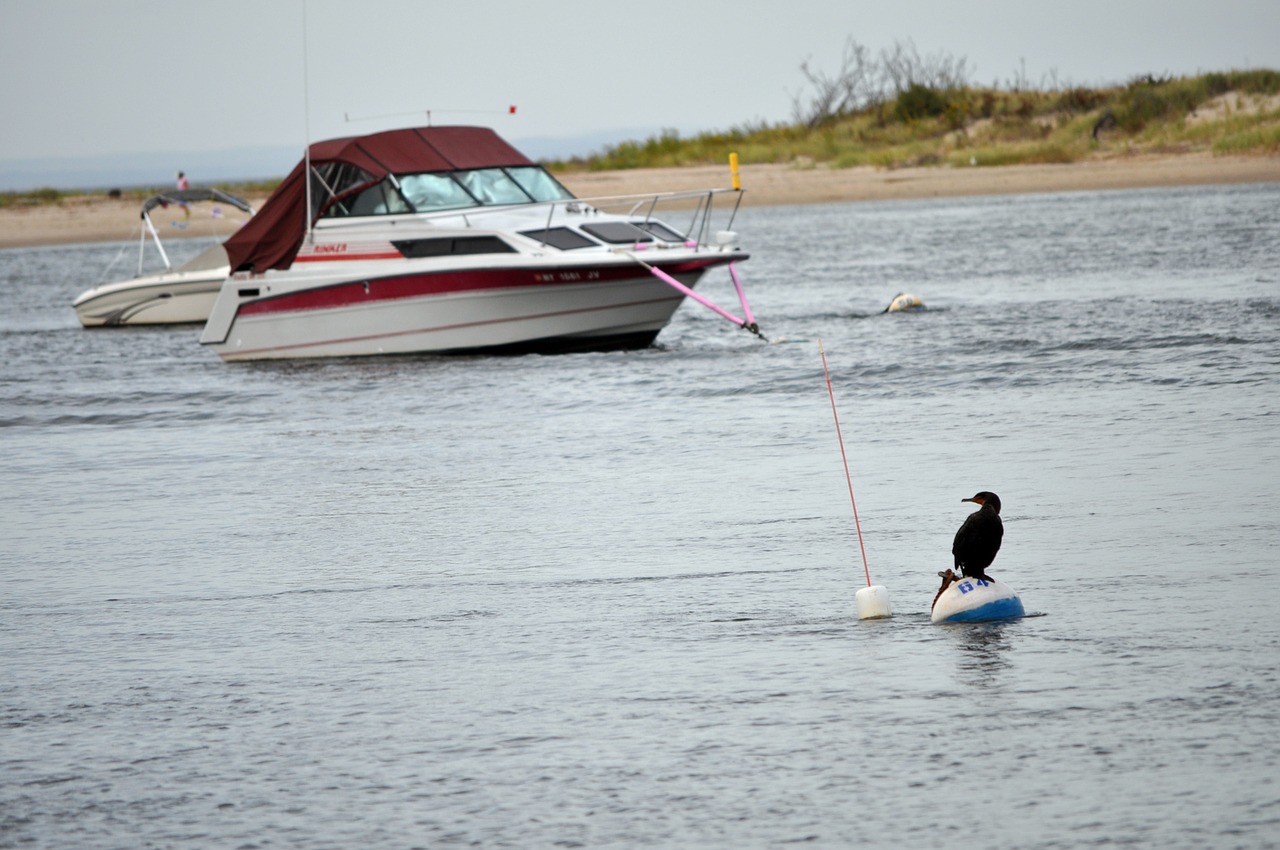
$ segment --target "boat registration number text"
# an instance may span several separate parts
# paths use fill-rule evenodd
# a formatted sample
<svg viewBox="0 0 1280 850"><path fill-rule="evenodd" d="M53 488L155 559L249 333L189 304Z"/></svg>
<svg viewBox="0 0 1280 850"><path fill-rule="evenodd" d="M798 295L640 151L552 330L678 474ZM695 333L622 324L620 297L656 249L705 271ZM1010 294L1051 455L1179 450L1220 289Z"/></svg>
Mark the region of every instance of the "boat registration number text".
<svg viewBox="0 0 1280 850"><path fill-rule="evenodd" d="M600 279L600 271L588 271L582 272L566 271L562 272L540 274L534 274L534 280L540 282L551 282L560 281L569 282L591 280L596 280Z"/></svg>

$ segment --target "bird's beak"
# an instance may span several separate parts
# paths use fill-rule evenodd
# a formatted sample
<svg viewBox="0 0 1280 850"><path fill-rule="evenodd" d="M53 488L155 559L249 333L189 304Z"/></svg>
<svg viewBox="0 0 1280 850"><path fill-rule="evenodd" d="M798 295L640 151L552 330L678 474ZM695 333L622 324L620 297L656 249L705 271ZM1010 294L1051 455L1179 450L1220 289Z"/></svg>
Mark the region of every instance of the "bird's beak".
<svg viewBox="0 0 1280 850"><path fill-rule="evenodd" d="M965 498L960 501L965 502L971 502L980 505L980 506L984 504L984 500L977 497L970 498Z"/></svg>

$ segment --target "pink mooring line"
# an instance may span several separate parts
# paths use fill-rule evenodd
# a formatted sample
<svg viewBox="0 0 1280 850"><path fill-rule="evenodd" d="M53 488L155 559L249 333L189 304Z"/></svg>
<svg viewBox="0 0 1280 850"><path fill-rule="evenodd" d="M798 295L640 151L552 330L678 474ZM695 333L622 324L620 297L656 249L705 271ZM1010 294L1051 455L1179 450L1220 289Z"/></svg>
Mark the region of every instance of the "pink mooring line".
<svg viewBox="0 0 1280 850"><path fill-rule="evenodd" d="M821 338L819 338L819 346L836 428L854 516L858 540L868 587L872 586L867 559L863 542L849 469L834 398L830 375Z"/></svg>
<svg viewBox="0 0 1280 850"><path fill-rule="evenodd" d="M760 331L752 316L736 273L731 262L730 268L740 296L741 303L748 317L748 321L732 314L697 293L660 269L647 263L631 253L630 256L661 280L688 297L716 312L740 327L750 331L763 340L768 341Z"/></svg>
<svg viewBox="0 0 1280 850"><path fill-rule="evenodd" d="M729 270L742 307L745 315L747 324L755 324L755 320L749 305L737 272L735 263L729 262Z"/></svg>
<svg viewBox="0 0 1280 850"><path fill-rule="evenodd" d="M637 258L638 262L645 266L651 273L688 297L709 308L738 325L743 327L747 324L744 320L732 314L705 298L660 269L648 264Z"/></svg>

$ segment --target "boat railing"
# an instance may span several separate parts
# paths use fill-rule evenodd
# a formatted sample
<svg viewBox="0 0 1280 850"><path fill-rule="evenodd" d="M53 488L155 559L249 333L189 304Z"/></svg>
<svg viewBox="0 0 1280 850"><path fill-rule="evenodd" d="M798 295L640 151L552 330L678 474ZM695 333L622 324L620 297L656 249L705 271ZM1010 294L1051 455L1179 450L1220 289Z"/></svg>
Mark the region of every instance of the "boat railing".
<svg viewBox="0 0 1280 850"><path fill-rule="evenodd" d="M730 231L742 201L743 189L716 188L710 189L571 198L514 205L497 205L414 213L411 218L424 221L461 220L466 227L484 227L486 218L541 208L546 210L544 225L547 231L562 224L580 221L582 217L605 213L637 219L639 224L646 224L662 216L662 224L680 235L682 241L704 245L713 242L713 226L723 215L723 224L714 229ZM669 217L677 214L688 217L680 220ZM637 231L651 238L647 232Z"/></svg>
<svg viewBox="0 0 1280 850"><path fill-rule="evenodd" d="M642 223L647 223L662 215L665 226L678 228L676 221L668 216L677 213L689 213L688 225L681 234L684 241L707 245L717 210L717 196L727 196L731 203L726 209L721 207L726 218L720 230L731 231L742 199L743 189L707 189L612 196L578 199L579 208L563 207L566 212L587 213L599 211L612 212L629 217L640 217ZM548 214L547 228L551 228L555 210L555 206Z"/></svg>

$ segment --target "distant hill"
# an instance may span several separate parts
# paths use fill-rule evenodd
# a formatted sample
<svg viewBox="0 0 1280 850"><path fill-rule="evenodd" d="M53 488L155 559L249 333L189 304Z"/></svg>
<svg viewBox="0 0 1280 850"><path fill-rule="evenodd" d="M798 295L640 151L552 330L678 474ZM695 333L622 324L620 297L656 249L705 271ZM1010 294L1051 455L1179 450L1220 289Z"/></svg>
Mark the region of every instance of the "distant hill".
<svg viewBox="0 0 1280 850"><path fill-rule="evenodd" d="M193 185L282 179L294 167L302 153L301 147L248 147L230 150L157 153L140 153L58 158L50 157L0 161L0 191L22 192L41 188L107 190L114 188L165 187L172 185L179 170L184 171ZM562 160L599 153L609 146L655 134L659 127L617 129L570 137L541 137L509 138L513 145L535 160Z"/></svg>
<svg viewBox="0 0 1280 850"><path fill-rule="evenodd" d="M194 185L219 182L282 178L299 159L300 150L286 147L251 147L224 151L118 154L88 157L40 158L0 161L0 191L24 191L39 188L80 189L101 189L143 187L168 187L174 183L177 171L183 170Z"/></svg>
<svg viewBox="0 0 1280 850"><path fill-rule="evenodd" d="M1125 85L1096 89L1009 90L912 83L900 92L885 91L853 103L818 96L802 122L746 125L718 131L688 131L681 128L629 127L569 137L507 137L518 148L556 171L613 170L722 163L732 151L743 164L786 163L808 168L820 163L829 168L931 166L968 167L1071 162L1146 154L1280 155L1280 71L1262 68L1177 78L1137 77ZM287 175L301 155L301 147L245 147L227 151L121 155L0 162L0 193L159 188L171 186L180 168L194 184L274 183Z"/></svg>

